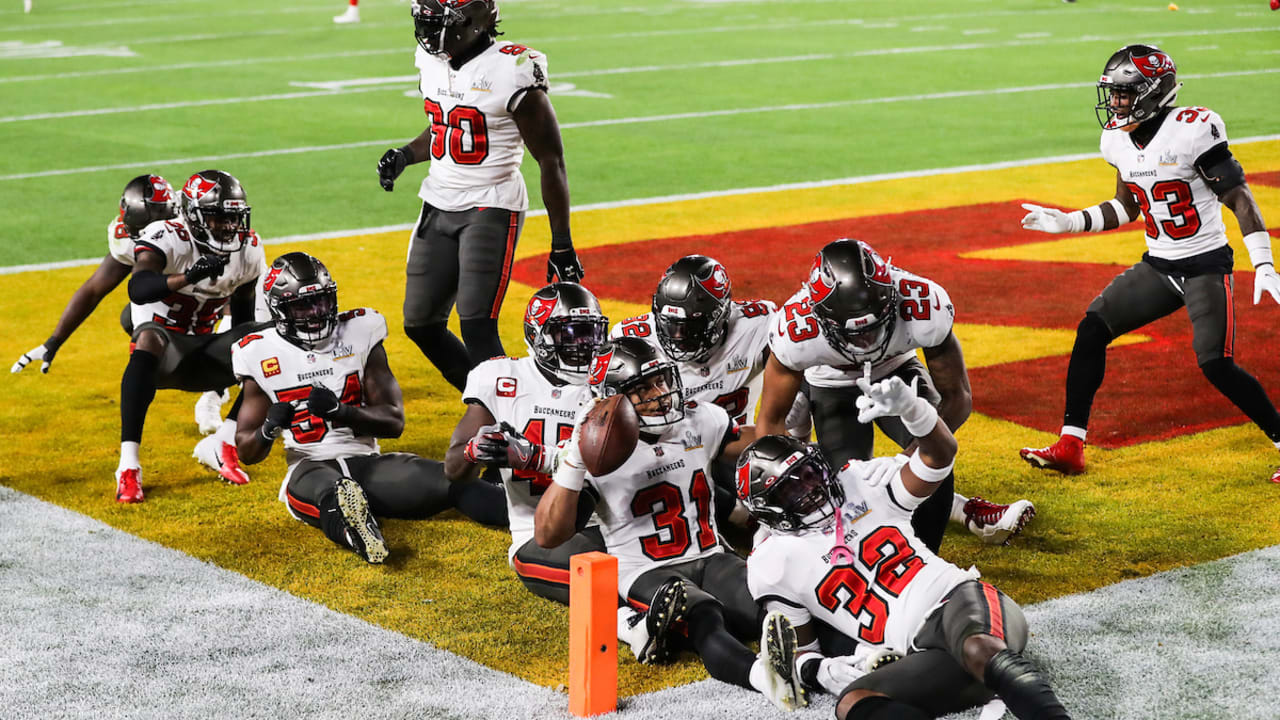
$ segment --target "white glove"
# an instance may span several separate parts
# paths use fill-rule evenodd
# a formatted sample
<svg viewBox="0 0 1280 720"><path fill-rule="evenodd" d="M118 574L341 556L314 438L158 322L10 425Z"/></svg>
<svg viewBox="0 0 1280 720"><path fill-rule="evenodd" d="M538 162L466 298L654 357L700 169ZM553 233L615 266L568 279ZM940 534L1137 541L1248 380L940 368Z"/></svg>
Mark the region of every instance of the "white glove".
<svg viewBox="0 0 1280 720"><path fill-rule="evenodd" d="M1280 277L1272 265L1261 265L1255 269L1254 284L1254 297L1253 301L1255 305L1259 304L1264 292L1269 293L1276 302L1280 304Z"/></svg>
<svg viewBox="0 0 1280 720"><path fill-rule="evenodd" d="M899 417L908 431L915 437L922 437L931 432L938 418L936 409L917 395L919 376L915 377L909 387L900 377L892 376L873 384L870 380L871 365L867 362L864 366L864 376L855 381L863 394L854 401L859 411L857 419L861 423L868 423L877 418L889 416Z"/></svg>
<svg viewBox="0 0 1280 720"><path fill-rule="evenodd" d="M877 487L888 484L891 480L901 472L901 468L910 460L907 455L899 454L892 457L886 457L876 458L866 463L868 472L863 481L871 487Z"/></svg>
<svg viewBox="0 0 1280 720"><path fill-rule="evenodd" d="M867 673L858 665L857 656L841 656L821 659L816 675L817 682L824 691L838 698L847 686ZM815 658L807 662L816 662Z"/></svg>
<svg viewBox="0 0 1280 720"><path fill-rule="evenodd" d="M1022 227L1026 229L1058 234L1063 233L1078 233L1084 231L1084 221L1083 214L1077 212L1065 213L1057 209L1043 207L1025 202L1021 207L1029 211L1021 221Z"/></svg>
<svg viewBox="0 0 1280 720"><path fill-rule="evenodd" d="M42 361L41 371L46 374L48 373L54 356L54 352L49 352L44 344L43 344L23 354L11 368L11 373L17 373L21 371L29 364L34 361L38 360Z"/></svg>

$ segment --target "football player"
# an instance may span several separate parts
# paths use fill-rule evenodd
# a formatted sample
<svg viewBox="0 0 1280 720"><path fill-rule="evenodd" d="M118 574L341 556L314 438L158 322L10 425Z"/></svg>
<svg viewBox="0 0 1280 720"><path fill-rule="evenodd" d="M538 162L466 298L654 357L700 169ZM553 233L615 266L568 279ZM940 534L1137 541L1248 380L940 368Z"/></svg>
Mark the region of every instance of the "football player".
<svg viewBox="0 0 1280 720"><path fill-rule="evenodd" d="M760 377L769 354L769 342L776 305L769 300L733 301L730 276L720 262L702 255L689 255L678 260L666 269L654 293L650 312L624 320L611 329L610 338L636 337L658 342L668 357L676 362L688 400L719 405L741 426L752 422L761 384ZM737 502L733 477L733 466L731 462L713 464L712 481L717 494L717 521L724 528Z"/></svg>
<svg viewBox="0 0 1280 720"><path fill-rule="evenodd" d="M760 434L782 434L797 393L805 392L816 429L817 441L834 465L872 458L873 426L853 420L853 409L862 392L855 383L868 365L874 382L894 375L919 388L922 396L936 405L949 427L960 427L972 409L970 387L961 347L952 330L955 310L946 291L939 284L888 264L865 242L841 238L821 248L803 288L791 297L777 314L770 345L772 354L766 365L758 427ZM936 553L949 519L965 524L988 543L1007 543L1034 515L1034 506L1024 499L1005 506L953 493L954 478L949 476L917 511L913 523L917 534ZM909 455L917 442L895 418L884 418L876 424ZM922 348L927 368L915 355Z"/></svg>
<svg viewBox="0 0 1280 720"><path fill-rule="evenodd" d="M1084 448L1092 403L1104 377L1106 348L1116 338L1185 307L1193 330L1192 344L1199 367L1209 382L1247 415L1280 450L1280 416L1258 381L1234 361L1233 255L1225 231L1220 204L1231 208L1239 224L1254 270L1254 305L1267 294L1280 303L1280 278L1275 271L1270 237L1241 167L1229 148L1224 122L1218 114L1205 107L1176 105L1179 84L1173 59L1155 46L1136 44L1123 47L1108 59L1098 84L1097 116L1103 128L1100 145L1103 158L1117 170L1115 198L1073 213L1027 204L1023 228L1052 233L1098 232L1117 228L1144 215L1148 250L1142 260L1120 274L1092 301L1079 325L1068 366L1064 417L1060 440L1045 448L1023 448L1019 455L1033 466L1071 474L1085 471ZM1280 468L1269 479L1280 482Z"/></svg>
<svg viewBox="0 0 1280 720"><path fill-rule="evenodd" d="M11 368L11 373L18 373L34 361L40 361L41 373L48 373L56 354L75 331L94 311L103 298L117 288L129 275L134 263L134 242L149 223L166 220L180 222L175 195L169 183L159 175L149 174L135 177L126 185L121 197L118 216L109 223L107 230L108 253L93 273L73 294L64 309L51 335L44 343L21 355ZM195 417L202 434L216 431L222 421L220 413L222 395L209 391L196 402ZM121 321L127 332L132 333L132 323L129 306L125 305Z"/></svg>
<svg viewBox="0 0 1280 720"><path fill-rule="evenodd" d="M452 483L445 479L442 463L407 453L379 453L378 438L399 438L404 427L401 390L389 367L383 341L388 333L385 319L377 311L362 307L339 313L336 284L320 260L297 251L275 259L263 282L273 324L245 335L232 349L232 364L243 385L244 400L235 436L241 456L248 465L265 460L277 438L284 436L288 467L279 495L293 517L321 529L329 539L371 563L383 563L389 552L375 516L423 519L452 507L485 524L506 525L506 514L500 488L478 481Z"/></svg>
<svg viewBox="0 0 1280 720"><path fill-rule="evenodd" d="M837 475L817 448L790 437L765 436L748 447L738 460L739 495L769 532L748 560L748 583L753 596L769 610L785 615L794 627L799 645L797 673L806 686L836 695L838 720L921 719L951 714L999 696L1016 717L1048 720L1068 717L1042 672L1020 654L1029 638L1026 620L1019 606L993 586L980 581L976 569L965 571L937 557L912 531L913 511L950 476L958 444L936 408L896 374L873 383L859 377L858 420L864 424L878 417L895 417L916 441L911 456L849 462ZM829 638L827 647L857 648L851 655L827 657L818 636L829 628L840 634Z"/></svg>
<svg viewBox="0 0 1280 720"><path fill-rule="evenodd" d="M266 266L260 242L250 231L250 207L238 179L220 170L204 170L190 177L181 192L180 207L184 222L166 220L150 224L135 242L135 262L128 288L131 303L133 348L121 382L121 454L116 474L116 501L127 503L143 501L139 448L147 411L157 389L171 388L192 391L219 391L236 383L231 367L230 345L251 328L255 309L254 285ZM249 478L240 467L234 444L221 444L222 478L235 484L246 484ZM220 334L213 331L223 310L229 303L233 329Z"/></svg>
<svg viewBox="0 0 1280 720"><path fill-rule="evenodd" d="M520 169L525 145L540 167L541 191L552 233L547 279L576 282L584 276L570 237L568 188L559 126L547 92L546 56L524 45L496 41L499 12L495 0L414 0L411 10L419 47L415 56L428 124L420 135L402 148L386 150L378 164L379 181L388 192L407 165L430 161L430 169L419 190L423 205L409 244L404 312L405 331L449 382L462 391L470 369L483 360L504 354L496 323L510 277L515 249L529 202ZM462 342L445 325L456 300Z"/></svg>
<svg viewBox="0 0 1280 720"><path fill-rule="evenodd" d="M712 678L761 692L778 706L788 710L806 703L793 671L795 636L785 618L769 618L765 625L759 657L740 641L760 631L759 608L746 587L746 561L719 545L708 469L714 458L735 457L753 436L749 427L745 432L718 405L685 401L679 371L657 346L635 337L622 337L597 347L588 382L597 398L623 394L634 406L640 422L640 439L632 454L619 469L600 477L589 476L582 460L577 431L573 431L535 514L535 541L544 548L555 548L574 537L580 496L588 479L599 500L597 511L607 552L618 559L619 596L642 610L675 592L680 598L690 640ZM669 633L659 638L659 655L664 659L670 652Z"/></svg>

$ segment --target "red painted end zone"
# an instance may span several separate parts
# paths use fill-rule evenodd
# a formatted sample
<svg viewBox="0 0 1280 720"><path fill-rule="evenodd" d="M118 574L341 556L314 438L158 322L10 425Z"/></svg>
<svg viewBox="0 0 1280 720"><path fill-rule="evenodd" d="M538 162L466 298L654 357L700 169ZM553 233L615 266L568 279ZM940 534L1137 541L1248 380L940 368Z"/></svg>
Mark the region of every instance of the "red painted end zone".
<svg viewBox="0 0 1280 720"><path fill-rule="evenodd" d="M602 297L647 304L663 269L680 256L696 252L714 256L727 267L738 299L764 297L781 302L798 288L815 252L830 239L845 237L864 239L895 264L939 282L951 293L961 323L1074 329L1088 304L1124 266L1075 263L964 259L959 253L1045 241L1047 236L1021 231L1022 200L719 234L669 238L584 250L582 256L590 287ZM1089 440L1100 447L1119 447L1248 421L1208 384L1196 367L1188 318L1180 311L1141 330L1153 341L1109 350L1107 377L1095 405ZM1067 355L970 369L976 411L1052 433L1060 429ZM1237 273L1235 287L1237 314L1236 359L1277 396L1280 391L1280 359L1274 351L1280 308L1252 306L1252 273ZM514 277L534 287L542 285L546 259L534 256L517 264Z"/></svg>

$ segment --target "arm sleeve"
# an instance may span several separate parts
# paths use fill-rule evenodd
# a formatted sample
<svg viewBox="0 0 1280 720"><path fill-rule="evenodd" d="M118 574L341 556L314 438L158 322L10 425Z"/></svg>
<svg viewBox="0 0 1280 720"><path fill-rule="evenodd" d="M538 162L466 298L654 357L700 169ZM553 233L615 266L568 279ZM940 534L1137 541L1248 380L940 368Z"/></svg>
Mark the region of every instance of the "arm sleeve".
<svg viewBox="0 0 1280 720"><path fill-rule="evenodd" d="M132 303L139 305L143 305L161 300L167 297L170 293L165 276L155 271L145 270L132 273L128 285L128 294Z"/></svg>

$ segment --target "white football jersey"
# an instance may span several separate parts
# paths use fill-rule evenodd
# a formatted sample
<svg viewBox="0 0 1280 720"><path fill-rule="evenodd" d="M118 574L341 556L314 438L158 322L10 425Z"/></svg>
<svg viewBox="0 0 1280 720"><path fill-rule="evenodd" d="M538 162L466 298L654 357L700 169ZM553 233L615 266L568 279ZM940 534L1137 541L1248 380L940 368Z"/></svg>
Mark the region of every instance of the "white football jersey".
<svg viewBox="0 0 1280 720"><path fill-rule="evenodd" d="M842 508L845 543L854 556L853 564L832 564L830 555L835 542L835 524L801 533L772 532L758 542L748 559L748 586L756 600L769 609L783 612L796 627L816 618L858 642L906 652L927 616L936 608L947 593L962 582L980 577L976 569L962 570L932 553L915 535L910 523L913 510L925 499L912 496L896 497L889 483L873 487L865 481L880 464L905 465L906 457L898 456L848 464L837 476L847 496Z"/></svg>
<svg viewBox="0 0 1280 720"><path fill-rule="evenodd" d="M760 392L764 353L768 346L777 307L772 301L760 300L748 302L733 302L728 327L721 345L703 362L678 362L686 400L719 405L740 425L750 424L753 419ZM658 342L652 312L624 320L614 325L610 334L611 338L627 336L644 338L654 343Z"/></svg>
<svg viewBox="0 0 1280 720"><path fill-rule="evenodd" d="M519 212L528 209L527 192L519 168L524 156L523 142L512 113L530 88L548 90L545 55L531 48L508 42L496 42L455 71L447 61L418 48L414 58L420 74L420 90L432 132L429 173L421 185L419 196L433 207L452 212L479 207L495 207Z"/></svg>
<svg viewBox="0 0 1280 720"><path fill-rule="evenodd" d="M1219 199L1193 164L1201 155L1215 146L1227 142L1225 126L1218 113L1203 107L1174 107L1170 112L1148 145L1142 149L1136 146L1130 133L1119 130L1103 130L1100 145L1102 157L1118 170L1122 181L1129 187L1143 214L1149 252L1153 257L1176 260L1207 252L1228 244Z"/></svg>
<svg viewBox="0 0 1280 720"><path fill-rule="evenodd" d="M111 258L123 265L130 267L134 266L135 258L134 254L135 246L134 240L130 236L119 215L108 224L107 233L108 254Z"/></svg>
<svg viewBox="0 0 1280 720"><path fill-rule="evenodd" d="M954 322L955 310L948 294L939 284L890 265L888 270L899 294L897 315L884 358L872 366L872 381L882 379L915 356L917 348L935 347L943 342L951 331ZM802 288L786 302L777 313L770 341L770 349L781 364L793 370L805 371L805 378L813 387L851 387L863 373L861 363L854 363L829 345L809 305L808 291Z"/></svg>
<svg viewBox="0 0 1280 720"><path fill-rule="evenodd" d="M689 561L721 552L714 514L714 498L708 467L732 432L736 436L736 426L722 408L714 404L689 403L684 420L671 426L653 444L641 439L633 453L618 470L596 479L588 472L587 479L598 491L600 498L596 508L608 553L618 558L619 594L625 598L637 576L655 567Z"/></svg>
<svg viewBox="0 0 1280 720"><path fill-rule="evenodd" d="M481 363L469 373L463 395L464 402L478 403L487 409L498 422L508 423L532 442L553 448L572 435L575 419L580 409L590 400L591 393L587 385L555 385L538 368L534 358L497 357ZM509 562L517 550L534 536L534 514L538 502L551 481L550 475L502 468L501 473L506 493L512 542L508 552Z"/></svg>
<svg viewBox="0 0 1280 720"><path fill-rule="evenodd" d="M305 401L314 385L320 385L334 392L344 404L359 406L364 404L364 380L366 363L370 354L387 336L386 318L371 308L358 308L341 313L330 343L323 349L309 350L301 348L282 337L273 326L246 335L232 346L232 365L237 378L254 380L273 402L298 402L292 425L282 433L290 469L302 460L329 460L343 457L379 453L379 446L376 437L357 435L349 426L331 424L310 414Z"/></svg>
<svg viewBox="0 0 1280 720"><path fill-rule="evenodd" d="M232 254L218 278L207 279L172 292L165 299L141 305L132 303L131 310L134 327L153 321L174 332L182 334L202 335L212 333L227 302L236 289L247 283L254 283L256 292L260 295L261 289L257 279L266 275L265 256L261 241L254 232L239 252ZM184 224L174 219L149 223L134 244L135 251L150 250L159 253L166 259L162 274L178 274L190 269L201 255ZM258 312L265 310L262 302L258 301Z"/></svg>

